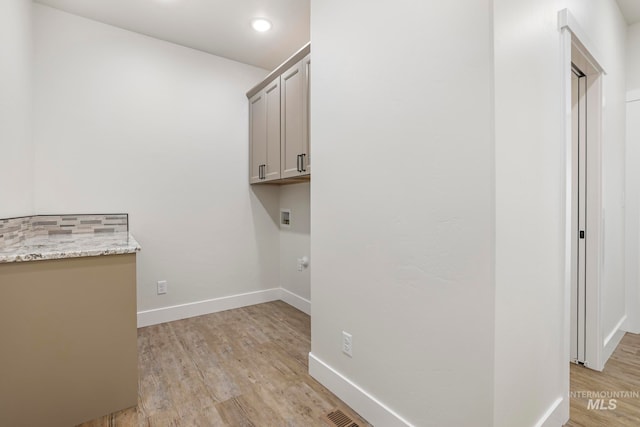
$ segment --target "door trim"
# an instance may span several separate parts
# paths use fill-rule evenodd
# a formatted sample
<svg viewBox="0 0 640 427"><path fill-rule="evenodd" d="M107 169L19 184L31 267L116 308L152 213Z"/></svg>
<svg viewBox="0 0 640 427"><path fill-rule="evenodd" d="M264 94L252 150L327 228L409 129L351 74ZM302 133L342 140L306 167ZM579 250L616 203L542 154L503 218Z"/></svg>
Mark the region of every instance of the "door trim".
<svg viewBox="0 0 640 427"><path fill-rule="evenodd" d="M587 249L587 312L587 345L585 357L587 367L597 370L602 370L604 366L603 332L601 327L600 302L600 285L604 256L603 252L604 232L604 213L602 201L602 124L602 76L606 73L598 54L593 50L593 45L588 39L569 10L565 9L558 13L562 47L562 74L565 147L565 287L565 361L570 360L571 356L571 292L576 272L572 262L576 249L574 229L578 224L574 224L572 200L572 123L571 80L572 60L577 63L589 79L587 94L587 130L589 149L588 167L589 172L587 188L591 190L589 196L593 202L588 208L588 233L590 237ZM567 374L566 382L568 390L569 379Z"/></svg>

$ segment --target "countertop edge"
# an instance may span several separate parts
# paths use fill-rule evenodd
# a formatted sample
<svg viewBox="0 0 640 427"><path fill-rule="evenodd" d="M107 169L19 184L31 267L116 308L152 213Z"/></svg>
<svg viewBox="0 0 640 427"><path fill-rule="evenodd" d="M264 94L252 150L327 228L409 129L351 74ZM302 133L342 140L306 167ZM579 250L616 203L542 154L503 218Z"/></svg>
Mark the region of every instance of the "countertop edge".
<svg viewBox="0 0 640 427"><path fill-rule="evenodd" d="M42 251L32 251L24 254L6 255L0 255L0 264L7 264L25 262L64 259L98 256L105 256L116 255L133 254L138 252L142 249L140 245L132 235L128 232L127 243L117 247L101 248L89 248L77 250L56 250L54 249Z"/></svg>

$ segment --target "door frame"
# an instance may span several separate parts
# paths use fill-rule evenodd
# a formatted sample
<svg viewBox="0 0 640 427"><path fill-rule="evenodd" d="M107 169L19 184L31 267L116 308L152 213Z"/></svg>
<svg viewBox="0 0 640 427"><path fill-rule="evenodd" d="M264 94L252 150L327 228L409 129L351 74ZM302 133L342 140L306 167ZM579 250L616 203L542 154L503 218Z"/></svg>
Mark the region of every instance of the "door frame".
<svg viewBox="0 0 640 427"><path fill-rule="evenodd" d="M573 195L573 157L571 75L572 61L588 76L587 101L588 174L587 179L588 198L591 202L587 208L587 239L586 333L585 366L600 371L604 368L603 346L603 332L601 326L601 281L604 257L604 213L602 197L602 80L606 72L593 46L569 10L565 9L559 12L559 28L561 32L562 54L562 74L565 150L565 270L564 274L565 292L565 363L571 360L571 319L572 289L577 280L577 220L574 216ZM566 385L569 390L569 379L567 374Z"/></svg>

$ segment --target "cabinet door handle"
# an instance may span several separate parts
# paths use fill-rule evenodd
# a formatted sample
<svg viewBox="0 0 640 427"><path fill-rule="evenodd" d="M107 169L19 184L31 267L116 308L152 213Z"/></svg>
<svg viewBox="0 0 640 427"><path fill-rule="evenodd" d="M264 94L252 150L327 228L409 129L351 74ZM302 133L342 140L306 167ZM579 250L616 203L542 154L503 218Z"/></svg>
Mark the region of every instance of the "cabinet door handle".
<svg viewBox="0 0 640 427"><path fill-rule="evenodd" d="M300 155L301 161L301 172L306 172L305 163L304 164L305 160L306 154L305 155L304 153Z"/></svg>
<svg viewBox="0 0 640 427"><path fill-rule="evenodd" d="M266 164L263 164L262 167L262 178L263 180L266 179Z"/></svg>
<svg viewBox="0 0 640 427"><path fill-rule="evenodd" d="M259 165L259 179L265 179L265 165L263 164L261 165Z"/></svg>

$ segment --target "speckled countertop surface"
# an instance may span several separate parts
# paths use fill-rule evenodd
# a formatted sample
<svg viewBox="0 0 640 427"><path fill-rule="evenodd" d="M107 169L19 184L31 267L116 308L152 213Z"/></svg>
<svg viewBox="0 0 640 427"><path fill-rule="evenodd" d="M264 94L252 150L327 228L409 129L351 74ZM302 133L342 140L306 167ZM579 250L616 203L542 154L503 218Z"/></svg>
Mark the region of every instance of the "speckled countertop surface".
<svg viewBox="0 0 640 427"><path fill-rule="evenodd" d="M46 235L30 237L23 241L0 249L0 263L5 263L72 258L94 256L128 254L140 251L141 247L129 232L113 232L111 233L98 233L55 235Z"/></svg>

